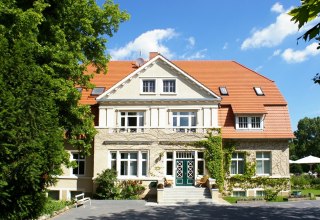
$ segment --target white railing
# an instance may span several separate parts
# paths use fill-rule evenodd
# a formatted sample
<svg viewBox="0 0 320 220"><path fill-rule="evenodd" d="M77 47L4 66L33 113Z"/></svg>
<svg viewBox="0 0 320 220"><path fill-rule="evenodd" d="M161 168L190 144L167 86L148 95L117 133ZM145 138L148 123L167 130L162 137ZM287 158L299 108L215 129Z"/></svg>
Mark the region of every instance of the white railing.
<svg viewBox="0 0 320 220"><path fill-rule="evenodd" d="M115 128L107 128L105 129L109 129L109 133L149 133L157 131L162 131L166 133L207 133L208 129L211 129L207 127L182 127L160 128L156 128L136 127L117 127Z"/></svg>

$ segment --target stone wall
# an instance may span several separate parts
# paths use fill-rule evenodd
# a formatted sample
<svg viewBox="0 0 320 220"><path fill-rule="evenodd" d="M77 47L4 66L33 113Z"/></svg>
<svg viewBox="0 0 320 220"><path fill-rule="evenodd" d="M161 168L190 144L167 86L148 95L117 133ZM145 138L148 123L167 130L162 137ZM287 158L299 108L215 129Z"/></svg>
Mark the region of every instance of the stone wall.
<svg viewBox="0 0 320 220"><path fill-rule="evenodd" d="M247 152L247 161L251 161L254 162L256 157L256 152L271 152L271 177L290 177L289 168L289 148L287 140L274 140L268 139L266 140L240 140L236 141L237 145L236 146L236 151L243 151Z"/></svg>

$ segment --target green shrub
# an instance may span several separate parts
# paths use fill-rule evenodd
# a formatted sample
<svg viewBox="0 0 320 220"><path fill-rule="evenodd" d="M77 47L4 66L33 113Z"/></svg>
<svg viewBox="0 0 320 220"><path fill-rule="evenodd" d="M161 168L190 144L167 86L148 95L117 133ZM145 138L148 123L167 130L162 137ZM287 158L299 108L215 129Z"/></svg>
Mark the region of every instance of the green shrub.
<svg viewBox="0 0 320 220"><path fill-rule="evenodd" d="M121 199L139 199L139 195L140 195L144 192L145 188L145 187L141 185L141 181L132 180L128 180L126 181L122 181L120 184L121 191L120 195Z"/></svg>
<svg viewBox="0 0 320 220"><path fill-rule="evenodd" d="M290 180L291 181L291 185L293 189L303 189L310 188L311 183L312 179L309 175L302 175L300 176L292 176Z"/></svg>
<svg viewBox="0 0 320 220"><path fill-rule="evenodd" d="M95 197L98 199L118 199L120 195L120 189L117 185L117 173L115 170L111 169L106 169L100 174L97 175L99 176L95 179L95 183L98 185L96 191Z"/></svg>
<svg viewBox="0 0 320 220"><path fill-rule="evenodd" d="M265 195L264 197L266 201L273 201L277 200L278 191L270 189L265 189Z"/></svg>
<svg viewBox="0 0 320 220"><path fill-rule="evenodd" d="M117 173L115 170L111 169L106 169L100 174L98 174L98 176L95 180L98 186L97 187L96 191L95 198L100 199L138 199L140 195L144 192L145 188L145 187L141 185L141 181L131 180L126 180L120 182L120 184L117 180Z"/></svg>
<svg viewBox="0 0 320 220"><path fill-rule="evenodd" d="M72 204L72 202L65 201L61 200L54 200L50 198L49 197L46 201L46 202L42 211L42 215L49 214L51 217L55 211L57 211L61 210L67 206Z"/></svg>

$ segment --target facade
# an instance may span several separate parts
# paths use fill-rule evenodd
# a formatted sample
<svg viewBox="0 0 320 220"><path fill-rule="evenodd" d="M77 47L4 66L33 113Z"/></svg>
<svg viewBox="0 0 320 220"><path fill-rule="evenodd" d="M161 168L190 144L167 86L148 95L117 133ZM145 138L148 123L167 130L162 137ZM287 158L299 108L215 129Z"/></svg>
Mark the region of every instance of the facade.
<svg viewBox="0 0 320 220"><path fill-rule="evenodd" d="M289 153L288 142L293 136L290 125L287 103L273 81L233 61L171 61L157 53L150 53L150 59L146 62L139 58L136 62L128 61L110 61L107 75L97 74L91 79L96 88L92 90L79 90L82 94L81 104L90 104L96 116L95 121L98 133L95 137L91 156L81 158L79 154L70 147L66 147L72 160L76 160L79 165L76 169L65 169L64 175L59 177L57 185L51 188L51 194L61 199L70 199L79 191L91 194L96 190L92 180L107 167L117 170L119 180L141 180L146 186L151 182L161 182L165 178L173 182L173 187L186 186L195 186L195 181L207 173L205 166L203 148L189 146L188 143L202 140L214 128L221 128L223 140L233 140L237 142L236 151L232 155L232 160L230 170L231 175L243 173L245 161L256 161L256 175L277 178L289 177ZM262 189L253 189L249 192L234 188L234 195L245 193L250 196L259 194ZM94 67L88 67L89 72Z"/></svg>

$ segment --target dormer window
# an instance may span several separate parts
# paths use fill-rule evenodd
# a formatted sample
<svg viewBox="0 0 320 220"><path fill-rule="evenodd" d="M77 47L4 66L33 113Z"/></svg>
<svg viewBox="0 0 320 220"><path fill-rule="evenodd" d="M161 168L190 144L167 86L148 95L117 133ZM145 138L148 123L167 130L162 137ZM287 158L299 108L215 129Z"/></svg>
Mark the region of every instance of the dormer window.
<svg viewBox="0 0 320 220"><path fill-rule="evenodd" d="M263 124L262 117L260 116L237 116L236 119L236 129L240 129L255 130L263 129Z"/></svg>
<svg viewBox="0 0 320 220"><path fill-rule="evenodd" d="M226 87L219 87L220 94L223 95L228 95L228 92Z"/></svg>
<svg viewBox="0 0 320 220"><path fill-rule="evenodd" d="M96 87L92 90L91 95L92 96L96 96L100 95L104 92L105 88L103 87Z"/></svg>
<svg viewBox="0 0 320 220"><path fill-rule="evenodd" d="M156 85L155 80L149 79L147 80L142 80L142 92L145 93L155 93Z"/></svg>
<svg viewBox="0 0 320 220"><path fill-rule="evenodd" d="M163 92L166 93L175 93L176 91L176 80L174 79L172 80L163 80Z"/></svg>
<svg viewBox="0 0 320 220"><path fill-rule="evenodd" d="M264 96L264 94L261 88L262 87L254 87L254 88L256 95L260 96Z"/></svg>
<svg viewBox="0 0 320 220"><path fill-rule="evenodd" d="M78 87L76 88L79 93L83 92L82 91L82 87Z"/></svg>

